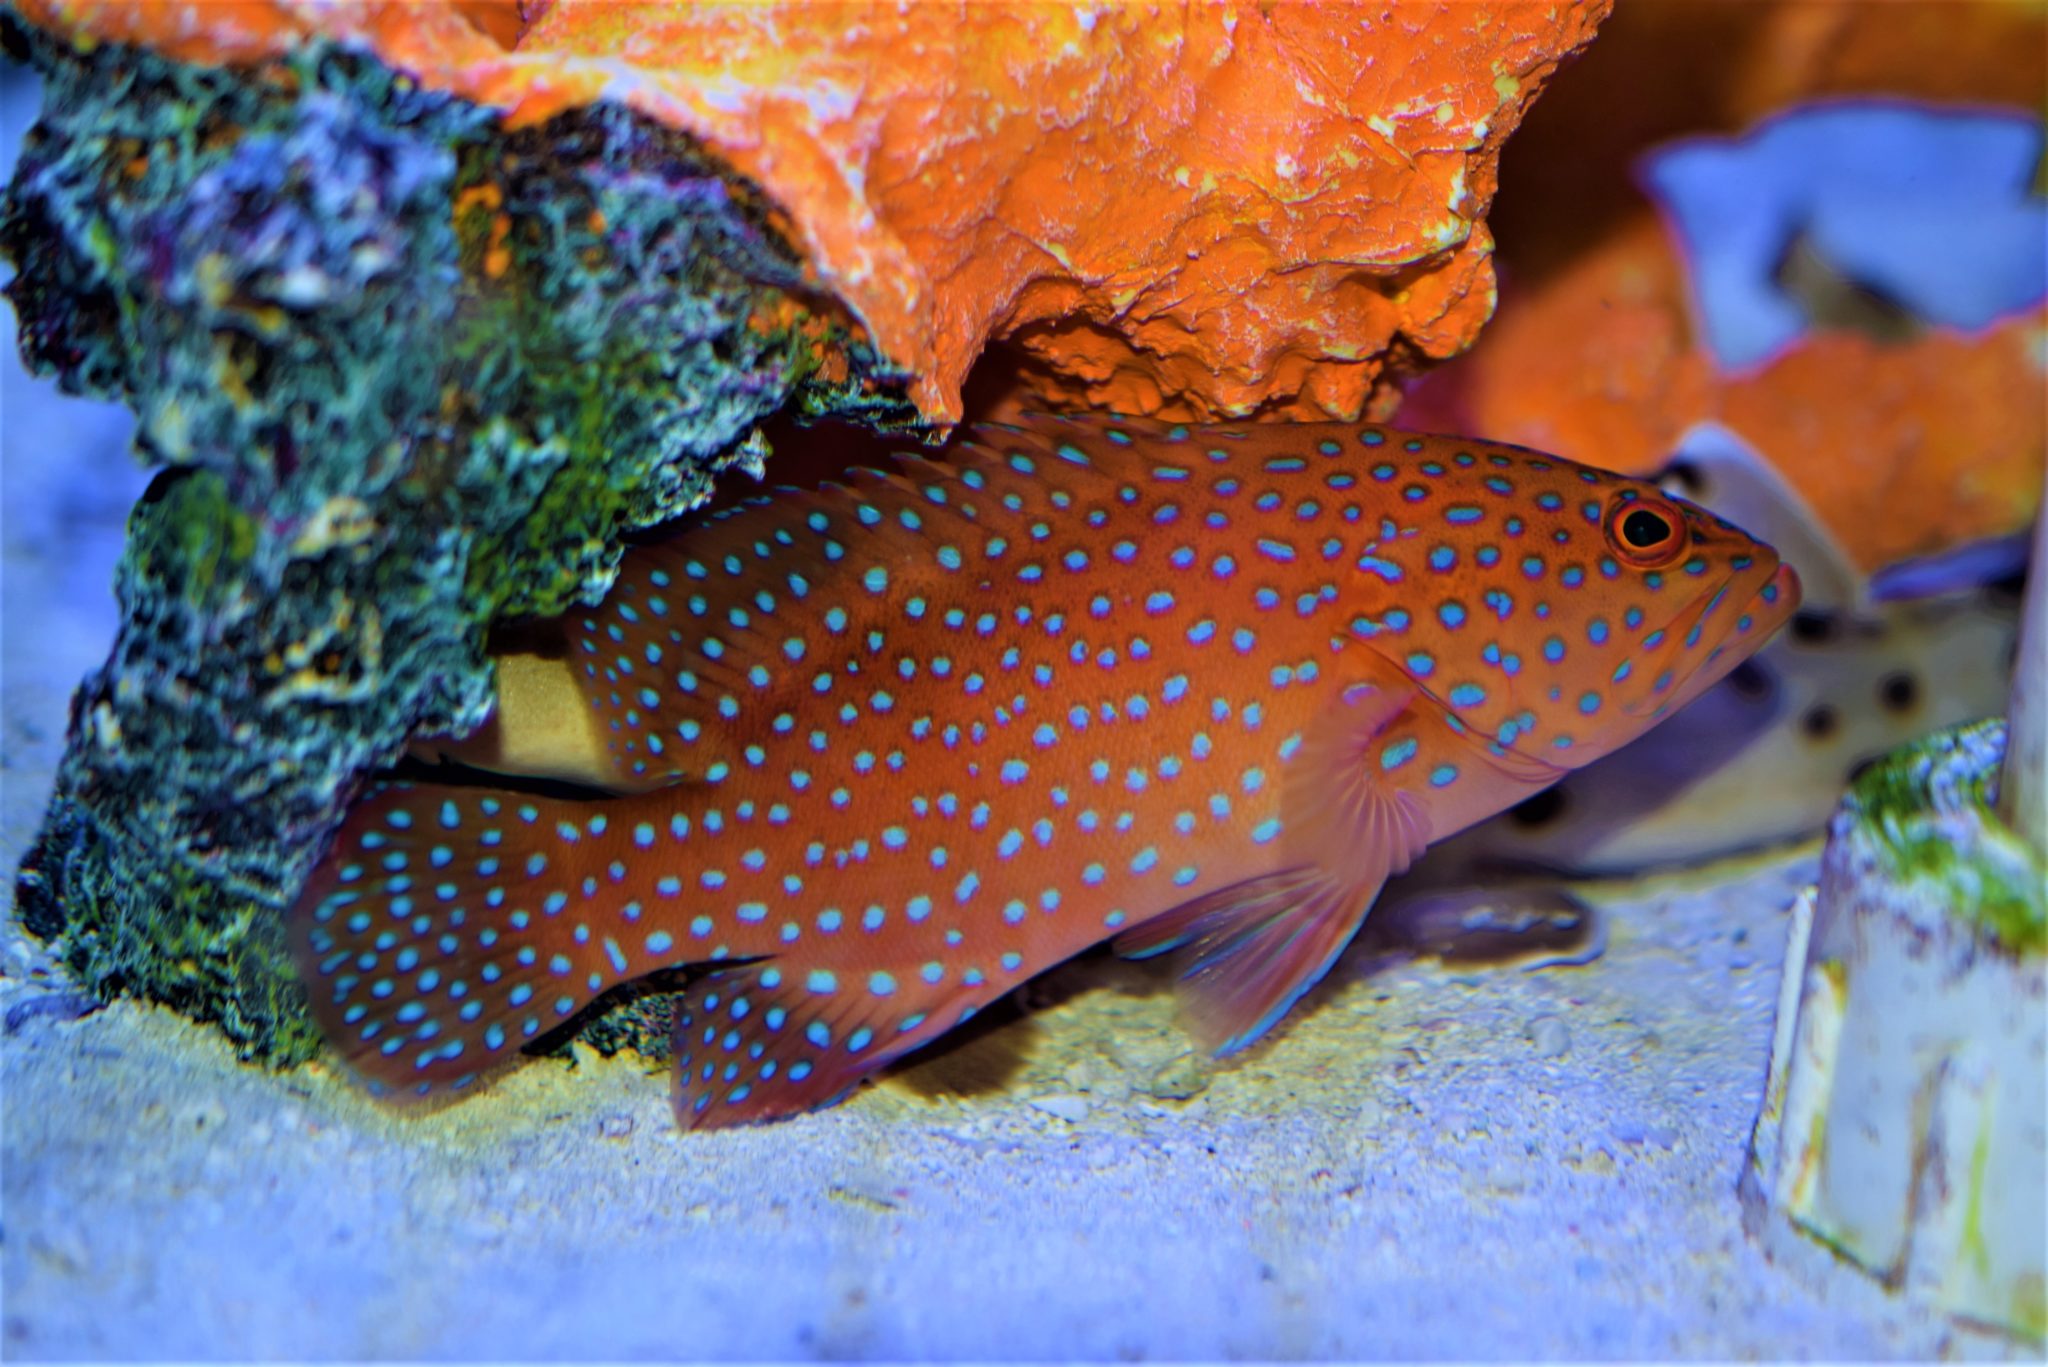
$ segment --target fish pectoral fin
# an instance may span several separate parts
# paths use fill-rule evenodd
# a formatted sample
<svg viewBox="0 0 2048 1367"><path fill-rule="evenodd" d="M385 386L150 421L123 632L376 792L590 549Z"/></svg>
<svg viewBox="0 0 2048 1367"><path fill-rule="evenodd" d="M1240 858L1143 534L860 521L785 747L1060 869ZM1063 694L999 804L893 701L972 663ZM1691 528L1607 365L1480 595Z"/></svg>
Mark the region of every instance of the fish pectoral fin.
<svg viewBox="0 0 2048 1367"><path fill-rule="evenodd" d="M673 1030L674 1064L672 1097L679 1127L687 1131L765 1122L832 1105L871 1074L970 1016L950 991L942 992L907 974L873 973L858 981L777 958L738 966L693 982L677 998Z"/></svg>
<svg viewBox="0 0 2048 1367"><path fill-rule="evenodd" d="M1349 943L1387 877L1407 868L1429 843L1429 820L1422 804L1391 781L1378 756L1388 737L1413 720L1408 712L1417 692L1395 676L1349 687L1311 730L1283 797L1282 848L1301 862L1204 895L1143 923L1115 940L1115 951L1132 959L1185 950L1189 961L1181 979L1185 1008L1193 1032L1218 1054L1233 1052L1258 1039L1324 975Z"/></svg>

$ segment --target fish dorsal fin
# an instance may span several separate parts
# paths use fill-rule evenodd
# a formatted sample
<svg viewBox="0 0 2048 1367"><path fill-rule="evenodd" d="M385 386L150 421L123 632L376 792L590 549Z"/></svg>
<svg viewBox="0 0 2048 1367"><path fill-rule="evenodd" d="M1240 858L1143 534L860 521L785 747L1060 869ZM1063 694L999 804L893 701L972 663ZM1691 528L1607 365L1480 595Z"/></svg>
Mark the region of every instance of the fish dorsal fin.
<svg viewBox="0 0 2048 1367"><path fill-rule="evenodd" d="M1182 980L1187 1011L1197 1035L1220 1054L1234 1051L1258 1039L1326 972L1353 936L1387 877L1406 870L1432 837L1427 810L1391 776L1409 760L1386 764L1388 754L1409 757L1430 717L1416 704L1424 696L1404 674L1371 652L1358 652L1367 673L1344 688L1306 735L1301 762L1290 771L1283 794L1283 866L1279 871L1218 890L1151 919L1116 939L1116 951L1137 959L1176 950L1189 956Z"/></svg>
<svg viewBox="0 0 2048 1367"><path fill-rule="evenodd" d="M929 985L920 975L872 969L862 981L776 957L723 970L691 984L676 1000L673 1098L678 1125L685 1130L764 1122L830 1105L871 1074L971 1016L957 979L949 986Z"/></svg>
<svg viewBox="0 0 2048 1367"><path fill-rule="evenodd" d="M886 705L900 685L897 634L910 623L928 640L931 616L969 640L990 634L1015 606L1024 567L1042 561L1046 578L1059 576L1064 556L1115 554L1115 548L1087 545L1118 504L1154 504L1189 489L1196 460L1206 469L1267 454L1277 439L1260 432L1039 417L1028 428L990 423L969 429L947 449L945 462L904 454L893 471L854 470L848 484L778 492L702 522L685 535L632 550L603 604L568 617L571 668L608 741L612 786L630 791L739 769L775 729L831 727ZM1323 437L1356 430L1330 425Z"/></svg>

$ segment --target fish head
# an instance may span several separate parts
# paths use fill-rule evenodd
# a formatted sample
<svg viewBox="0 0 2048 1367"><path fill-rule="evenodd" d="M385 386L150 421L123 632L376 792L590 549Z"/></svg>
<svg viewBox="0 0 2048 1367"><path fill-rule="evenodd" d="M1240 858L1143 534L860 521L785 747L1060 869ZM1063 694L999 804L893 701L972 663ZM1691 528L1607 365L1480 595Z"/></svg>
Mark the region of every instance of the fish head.
<svg viewBox="0 0 2048 1367"><path fill-rule="evenodd" d="M1800 599L1798 579L1774 550L1716 514L1645 482L1512 448L1486 448L1486 457L1458 470L1433 461L1422 468L1442 474L1404 486L1401 531L1374 550L1376 578L1397 580L1399 632L1384 631L1388 613L1368 620L1367 644L1407 673L1421 694L1441 709L1449 728L1525 783L1546 784L1625 745L1721 679L1789 619Z"/></svg>
<svg viewBox="0 0 2048 1367"><path fill-rule="evenodd" d="M1642 607L1649 630L1630 633L1617 674L1627 665L1626 677L1608 682L1609 699L1628 720L1589 755L1575 757L1574 768L1617 748L1697 698L1765 644L1799 607L1803 590L1796 571L1772 547L1709 510L1680 498L1628 488L1617 494L1608 534L1619 554L1635 553L1615 585L1634 607ZM1677 593L1663 601L1667 614L1660 622L1648 605L1657 594L1652 582ZM1667 524L1676 530L1669 546L1658 538Z"/></svg>

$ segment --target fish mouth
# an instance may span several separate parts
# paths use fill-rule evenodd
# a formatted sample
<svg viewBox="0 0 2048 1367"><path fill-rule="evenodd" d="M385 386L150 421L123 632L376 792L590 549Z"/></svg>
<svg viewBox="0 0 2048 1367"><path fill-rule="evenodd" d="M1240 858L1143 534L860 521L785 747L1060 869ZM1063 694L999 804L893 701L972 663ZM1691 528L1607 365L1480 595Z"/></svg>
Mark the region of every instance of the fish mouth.
<svg viewBox="0 0 2048 1367"><path fill-rule="evenodd" d="M1711 591L1704 592L1662 629L1666 639L1656 651L1639 661L1639 669L1672 669L1674 661L1702 652L1699 665L1670 689L1633 701L1624 709L1629 716L1659 718L1678 711L1712 687L1765 644L1790 618L1801 600L1801 585L1796 571L1771 552L1758 555L1752 565L1730 575Z"/></svg>

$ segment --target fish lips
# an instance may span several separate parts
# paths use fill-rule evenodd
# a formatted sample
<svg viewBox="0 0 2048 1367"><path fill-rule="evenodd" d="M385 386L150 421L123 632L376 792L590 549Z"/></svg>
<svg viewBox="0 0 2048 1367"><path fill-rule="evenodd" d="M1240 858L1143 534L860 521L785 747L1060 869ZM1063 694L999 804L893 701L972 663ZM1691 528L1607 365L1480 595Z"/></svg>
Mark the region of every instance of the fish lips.
<svg viewBox="0 0 2048 1367"><path fill-rule="evenodd" d="M1629 716L1658 718L1678 711L1713 686L1765 644L1790 618L1801 601L1801 585L1796 571L1770 552L1757 555L1755 564L1730 576L1699 596L1663 628L1666 637L1656 650L1638 660L1636 668L1644 674L1672 667L1672 662L1703 652L1698 666L1673 689L1633 701L1623 709ZM1696 629L1701 633L1690 645L1688 639Z"/></svg>

